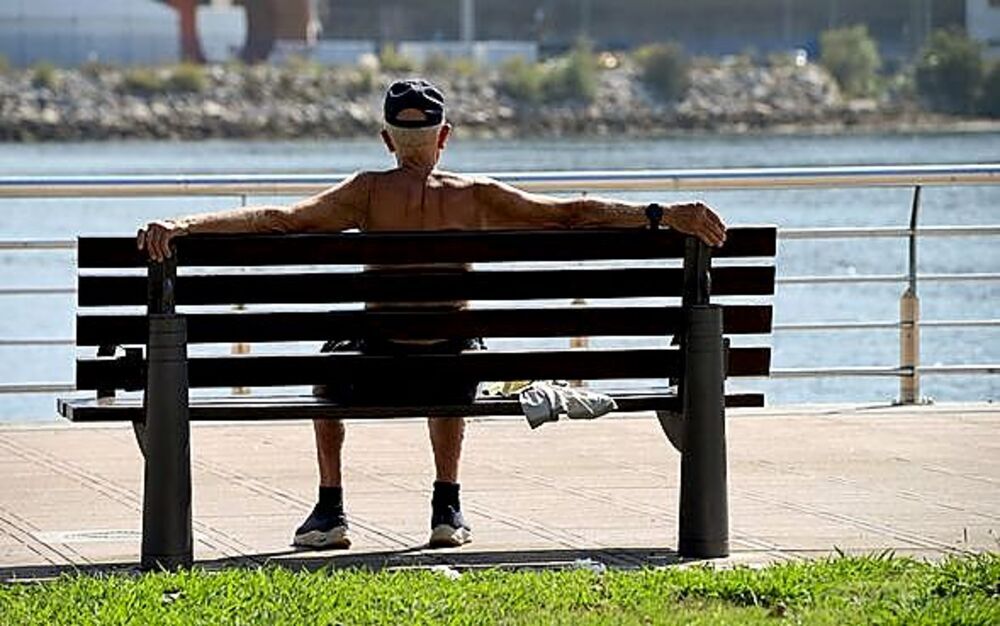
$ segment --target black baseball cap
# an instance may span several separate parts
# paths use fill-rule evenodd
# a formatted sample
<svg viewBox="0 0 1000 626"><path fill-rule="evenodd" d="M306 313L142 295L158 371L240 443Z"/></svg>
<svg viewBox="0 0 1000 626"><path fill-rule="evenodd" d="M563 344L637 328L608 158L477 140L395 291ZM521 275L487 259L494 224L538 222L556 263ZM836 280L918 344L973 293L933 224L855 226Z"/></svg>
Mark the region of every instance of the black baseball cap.
<svg viewBox="0 0 1000 626"><path fill-rule="evenodd" d="M384 118L386 123L393 126L404 128L422 128L431 127L441 124L444 119L444 98L440 90L426 80L420 79L408 79L393 82L387 90L384 103ZM401 112L408 109L415 109L425 113L425 120L402 120L398 117Z"/></svg>

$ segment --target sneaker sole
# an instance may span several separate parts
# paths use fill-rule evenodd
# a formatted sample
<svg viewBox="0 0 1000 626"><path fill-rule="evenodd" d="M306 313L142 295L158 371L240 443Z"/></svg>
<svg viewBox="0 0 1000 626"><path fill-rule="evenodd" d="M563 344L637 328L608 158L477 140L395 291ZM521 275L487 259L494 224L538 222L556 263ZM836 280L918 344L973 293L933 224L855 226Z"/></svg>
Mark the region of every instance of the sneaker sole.
<svg viewBox="0 0 1000 626"><path fill-rule="evenodd" d="M293 545L301 547L306 547L316 549L346 549L350 547L351 541L347 534L347 528L340 526L325 532L316 530L294 536Z"/></svg>
<svg viewBox="0 0 1000 626"><path fill-rule="evenodd" d="M471 542L471 531L463 527L456 528L446 524L433 527L428 545L433 548L448 547L457 547L465 544Z"/></svg>

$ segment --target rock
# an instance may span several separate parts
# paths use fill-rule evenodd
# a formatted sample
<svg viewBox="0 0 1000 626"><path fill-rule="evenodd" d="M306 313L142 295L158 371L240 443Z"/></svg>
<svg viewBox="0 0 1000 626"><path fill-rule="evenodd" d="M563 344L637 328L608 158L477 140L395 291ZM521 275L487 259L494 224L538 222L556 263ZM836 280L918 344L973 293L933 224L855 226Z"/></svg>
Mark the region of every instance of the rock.
<svg viewBox="0 0 1000 626"><path fill-rule="evenodd" d="M122 90L126 72L109 68L60 71L60 81L51 88L33 87L30 70L0 74L0 140L8 141L145 137L151 138L252 137L337 137L373 134L380 125L381 92L390 79L369 64L363 71L372 72L371 80L361 80L359 68L333 68L317 73L291 72L286 68L259 66L244 68L213 66L205 68L206 89L200 93L159 92L139 97ZM701 63L692 70L689 91L680 102L662 102L643 85L636 69L628 62L598 74L598 97L591 103L575 102L540 105L514 101L499 89L499 71L473 77L455 74L433 78L449 97L451 119L478 134L496 136L630 133L646 135L691 128L736 130L790 122L849 123L860 116L877 115L882 105L876 101L844 103L834 80L819 66L756 67L741 59L713 63Z"/></svg>

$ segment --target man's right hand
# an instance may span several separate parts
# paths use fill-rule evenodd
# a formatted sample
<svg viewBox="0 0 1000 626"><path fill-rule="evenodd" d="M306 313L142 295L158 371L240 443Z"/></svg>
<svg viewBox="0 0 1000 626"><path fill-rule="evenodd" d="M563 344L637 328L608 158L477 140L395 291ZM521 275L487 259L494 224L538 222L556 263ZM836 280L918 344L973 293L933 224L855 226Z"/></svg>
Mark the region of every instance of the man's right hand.
<svg viewBox="0 0 1000 626"><path fill-rule="evenodd" d="M187 233L187 229L170 220L152 221L139 229L137 236L137 246L139 250L146 250L151 260L159 262L171 256L170 243L176 237L181 236Z"/></svg>
<svg viewBox="0 0 1000 626"><path fill-rule="evenodd" d="M705 203L697 201L670 205L665 212L663 222L671 228L680 232L697 236L706 243L713 246L720 246L724 244L726 237L726 226L720 217Z"/></svg>

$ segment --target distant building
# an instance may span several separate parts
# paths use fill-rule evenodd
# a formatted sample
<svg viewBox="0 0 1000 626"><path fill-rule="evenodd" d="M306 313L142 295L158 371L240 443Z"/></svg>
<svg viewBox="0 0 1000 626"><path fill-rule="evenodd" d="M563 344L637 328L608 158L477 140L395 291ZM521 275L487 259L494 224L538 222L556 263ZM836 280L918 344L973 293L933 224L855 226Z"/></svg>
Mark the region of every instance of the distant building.
<svg viewBox="0 0 1000 626"><path fill-rule="evenodd" d="M982 42L987 48L988 54L995 58L1000 58L1000 0L966 0L966 21L970 36Z"/></svg>
<svg viewBox="0 0 1000 626"><path fill-rule="evenodd" d="M121 64L143 64L175 62L179 59L179 43L178 20L175 11L165 4L151 0L88 0L84 1L52 0L1 0L0 5L0 53L14 66L27 66L41 61L70 66L92 61ZM203 7L198 12L199 28L205 53L211 60L225 60L242 44L245 33L244 11L223 2Z"/></svg>

